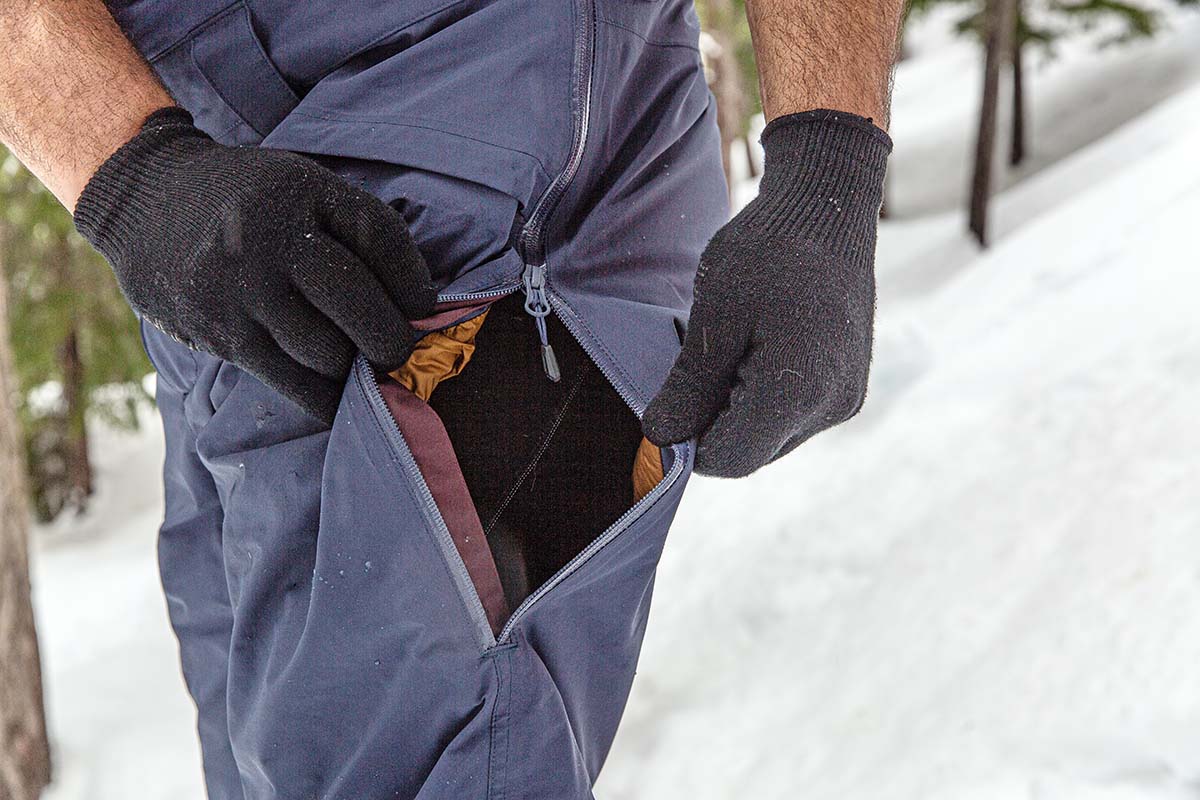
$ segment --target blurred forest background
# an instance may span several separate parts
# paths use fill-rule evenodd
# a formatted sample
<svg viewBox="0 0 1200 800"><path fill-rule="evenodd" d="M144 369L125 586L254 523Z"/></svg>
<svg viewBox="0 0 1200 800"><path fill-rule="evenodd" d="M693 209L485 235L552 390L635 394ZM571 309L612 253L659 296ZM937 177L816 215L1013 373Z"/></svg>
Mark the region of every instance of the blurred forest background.
<svg viewBox="0 0 1200 800"><path fill-rule="evenodd" d="M149 368L136 323L104 261L76 234L68 212L9 154L0 148L0 419L0 608L7 609L0 617L0 800L33 800L50 776L37 670L37 648L28 598L26 540L30 518L46 522L62 514L86 514L93 491L90 433L95 427L136 428L140 409L153 400L144 387ZM1040 144L1031 140L1028 105L1031 58L1054 58L1055 48L1068 37L1088 36L1100 49L1154 36L1161 28L1161 5L1139 0L909 0L909 18L942 12L954 34L978 42L984 85L974 131L973 176L961 195L970 232L981 247L988 244L987 208L993 179L1003 170L1018 167ZM727 175L752 178L762 170L752 143L762 124L754 56L743 0L695 0L705 30L701 43L710 85L717 98ZM1011 128L999 139L1008 143L1007 152L996 154L997 124L1002 119ZM1200 5L1200 0L1170 0L1179 5Z"/></svg>

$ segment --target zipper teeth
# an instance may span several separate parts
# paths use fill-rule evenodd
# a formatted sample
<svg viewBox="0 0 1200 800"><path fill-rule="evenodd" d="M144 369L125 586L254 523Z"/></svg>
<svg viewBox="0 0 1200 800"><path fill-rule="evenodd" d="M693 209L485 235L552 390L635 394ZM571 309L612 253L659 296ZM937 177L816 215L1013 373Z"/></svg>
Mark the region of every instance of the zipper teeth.
<svg viewBox="0 0 1200 800"><path fill-rule="evenodd" d="M588 339L580 331L571 315L562 313L560 306L565 304L554 291L547 290L547 298L560 321L580 346L588 353L589 357L622 399L636 414L640 418L645 408L640 398L634 395L632 391L627 389L622 378L609 368L604 360L596 357L589 346Z"/></svg>
<svg viewBox="0 0 1200 800"><path fill-rule="evenodd" d="M595 8L593 0L583 0L585 22L576 38L575 61L578 65L586 60L586 78L583 83L582 110L574 134L574 147L567 164L537 202L532 213L522 230L519 238L525 257L535 253L539 262L544 261L540 241L543 231L543 224L567 186L575 176L582 161L588 137L594 65L594 48Z"/></svg>
<svg viewBox="0 0 1200 800"><path fill-rule="evenodd" d="M360 361L358 368L361 383L365 384L368 395L369 406L386 427L393 449L401 453L405 468L417 489L426 508L426 516L432 520L440 548L457 578L456 583L485 649L494 646L497 641L493 633L484 608L460 554L429 488L395 420L387 409L376 378L372 370Z"/></svg>
<svg viewBox="0 0 1200 800"><path fill-rule="evenodd" d="M450 302L467 300L482 299L493 297L498 297L510 294L520 288L518 283L511 283L495 289L476 292L459 293L449 294L439 294L435 302Z"/></svg>
<svg viewBox="0 0 1200 800"><path fill-rule="evenodd" d="M628 510L615 522L533 593L525 599L511 615L495 640L497 644L503 644L510 636L515 626L527 612L529 608L621 533L629 526L633 518L658 500L675 482L683 471L684 459L678 451L677 446L673 446L675 457L671 468L660 482L645 496Z"/></svg>
<svg viewBox="0 0 1200 800"><path fill-rule="evenodd" d="M678 444L671 447L675 456L672 466L661 481L578 554L532 594L525 599L513 612L495 639L497 644L504 643L511 634L513 629L531 606L622 532L631 523L632 519L659 499L675 482L683 472L685 460ZM587 343L569 317L558 308L559 303L554 302L556 315L627 405L640 417L641 411L639 402L601 361L592 354ZM555 295L548 293L550 301L558 301Z"/></svg>

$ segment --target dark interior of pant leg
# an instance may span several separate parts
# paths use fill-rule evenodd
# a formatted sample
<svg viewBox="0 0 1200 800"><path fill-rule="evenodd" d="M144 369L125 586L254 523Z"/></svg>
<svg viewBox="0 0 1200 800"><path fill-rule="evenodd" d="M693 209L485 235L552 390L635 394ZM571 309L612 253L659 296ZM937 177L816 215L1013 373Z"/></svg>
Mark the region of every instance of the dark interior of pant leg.
<svg viewBox="0 0 1200 800"><path fill-rule="evenodd" d="M555 384L544 373L534 320L523 309L524 296L516 293L494 303L477 337L475 354L462 374L439 385L430 402L443 420L486 533L511 610L573 558L633 504L631 466L641 435L638 420L557 317L546 319L563 378Z"/></svg>

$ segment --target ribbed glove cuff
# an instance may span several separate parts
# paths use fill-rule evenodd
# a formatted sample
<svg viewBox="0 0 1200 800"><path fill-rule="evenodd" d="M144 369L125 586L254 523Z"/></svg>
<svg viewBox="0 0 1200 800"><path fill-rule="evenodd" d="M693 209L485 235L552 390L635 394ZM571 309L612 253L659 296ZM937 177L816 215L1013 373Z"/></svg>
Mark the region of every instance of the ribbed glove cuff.
<svg viewBox="0 0 1200 800"><path fill-rule="evenodd" d="M151 114L143 124L139 133L120 148L101 165L85 186L76 204L74 219L77 230L102 253L109 257L111 248L123 234L123 219L140 204L136 202L141 176L150 169L172 142L183 136L205 136L193 124L193 117L180 107L166 107Z"/></svg>
<svg viewBox="0 0 1200 800"><path fill-rule="evenodd" d="M747 210L750 224L787 237L799 237L836 246L862 241L865 232L874 230L882 200L886 164L893 145L889 136L866 118L843 112L821 109L783 116L769 122L760 138L765 151L765 167L758 197Z"/></svg>

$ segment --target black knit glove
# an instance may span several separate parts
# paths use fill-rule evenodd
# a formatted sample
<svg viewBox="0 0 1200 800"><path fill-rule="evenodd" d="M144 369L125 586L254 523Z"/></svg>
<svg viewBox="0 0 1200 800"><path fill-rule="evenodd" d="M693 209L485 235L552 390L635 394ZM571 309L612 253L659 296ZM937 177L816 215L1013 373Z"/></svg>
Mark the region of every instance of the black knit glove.
<svg viewBox="0 0 1200 800"><path fill-rule="evenodd" d="M325 422L331 422L356 351L387 370L404 363L413 341L408 321L428 315L437 294L426 265L398 212L303 156L282 151L221 146L197 129L186 111L172 107L151 114L139 134L104 163L83 190L75 212L76 227L109 261L131 306L148 321L188 345L235 363Z"/></svg>
<svg viewBox="0 0 1200 800"><path fill-rule="evenodd" d="M662 446L699 436L695 467L700 473L726 477L742 477L787 453L813 435L855 415L864 400L870 360L875 297L874 252L890 138L865 118L821 109L782 117L768 124L761 137L767 159L758 197L714 236L704 253L695 280L695 299L682 351L660 392L643 415L644 435Z"/></svg>

